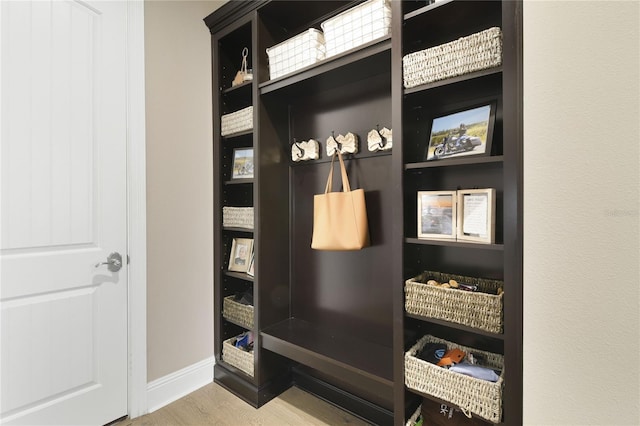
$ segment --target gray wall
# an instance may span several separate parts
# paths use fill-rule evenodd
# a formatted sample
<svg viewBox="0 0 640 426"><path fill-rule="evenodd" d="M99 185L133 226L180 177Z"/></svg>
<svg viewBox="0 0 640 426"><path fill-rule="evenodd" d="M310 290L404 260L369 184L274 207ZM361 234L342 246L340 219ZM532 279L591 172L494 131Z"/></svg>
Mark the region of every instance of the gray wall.
<svg viewBox="0 0 640 426"><path fill-rule="evenodd" d="M212 1L145 1L146 124L147 140L147 208L148 252L147 315L148 381L154 380L213 356L213 275L212 266L213 246L212 217L213 213L211 91L211 55L210 34L202 19L223 3Z"/></svg>
<svg viewBox="0 0 640 426"><path fill-rule="evenodd" d="M609 2L560 1L550 2L528 1L524 3L524 159L524 420L531 425L630 425L640 423L639 316L639 163L639 101L640 3L636 1Z"/></svg>

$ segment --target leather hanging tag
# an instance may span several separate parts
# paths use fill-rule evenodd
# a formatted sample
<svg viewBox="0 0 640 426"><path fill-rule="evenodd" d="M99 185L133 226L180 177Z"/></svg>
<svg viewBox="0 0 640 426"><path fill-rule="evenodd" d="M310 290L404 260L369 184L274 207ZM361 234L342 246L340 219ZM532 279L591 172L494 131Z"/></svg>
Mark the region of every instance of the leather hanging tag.
<svg viewBox="0 0 640 426"><path fill-rule="evenodd" d="M244 72L242 71L238 71L236 74L236 75L232 82L232 87L240 84L244 82Z"/></svg>

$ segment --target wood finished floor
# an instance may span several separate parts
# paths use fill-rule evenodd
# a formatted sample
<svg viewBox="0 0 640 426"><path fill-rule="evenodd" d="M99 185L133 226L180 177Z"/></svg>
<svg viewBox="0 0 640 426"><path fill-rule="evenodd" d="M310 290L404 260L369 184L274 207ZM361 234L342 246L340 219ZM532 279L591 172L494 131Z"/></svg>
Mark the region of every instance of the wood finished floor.
<svg viewBox="0 0 640 426"><path fill-rule="evenodd" d="M365 422L314 396L294 386L258 409L251 406L215 383L212 383L154 412L132 420L127 419L114 424L117 426L148 426L165 425L169 426L192 425L257 425L273 426L340 425L368 425Z"/></svg>

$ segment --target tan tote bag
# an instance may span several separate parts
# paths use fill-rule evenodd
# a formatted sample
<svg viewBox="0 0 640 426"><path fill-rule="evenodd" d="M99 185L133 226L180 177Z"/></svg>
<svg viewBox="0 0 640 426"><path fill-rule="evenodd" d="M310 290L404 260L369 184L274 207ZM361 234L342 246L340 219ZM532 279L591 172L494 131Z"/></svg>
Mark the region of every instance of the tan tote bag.
<svg viewBox="0 0 640 426"><path fill-rule="evenodd" d="M317 250L359 250L370 245L364 189L351 190L341 153L337 149L332 156L331 167L324 194L314 195L314 208L313 233L311 247ZM331 192L335 157L337 152L341 170L343 192Z"/></svg>

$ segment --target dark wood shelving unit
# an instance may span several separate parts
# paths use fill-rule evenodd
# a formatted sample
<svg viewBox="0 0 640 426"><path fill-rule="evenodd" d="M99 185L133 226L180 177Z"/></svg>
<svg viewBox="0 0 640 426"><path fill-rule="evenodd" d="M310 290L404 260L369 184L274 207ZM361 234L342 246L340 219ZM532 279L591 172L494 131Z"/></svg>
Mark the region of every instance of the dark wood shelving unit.
<svg viewBox="0 0 640 426"><path fill-rule="evenodd" d="M241 84L223 89L221 92L222 95L226 95L230 93L246 91L248 95L249 94L250 94L252 86L253 86L252 81L246 81L242 83Z"/></svg>
<svg viewBox="0 0 640 426"><path fill-rule="evenodd" d="M422 1L392 1L391 34L271 80L266 50L362 2L357 0L304 1L261 0L250 2L228 2L204 20L212 33L214 156L214 233L215 381L257 408L290 386L296 385L374 424L403 426L423 398L442 404L451 403L406 388L404 378L405 351L426 333L466 346L504 355L506 369L502 405L502 424L521 424L522 420L522 1L446 0L427 5ZM358 252L317 251L310 248L313 219L313 195L323 193L331 159L326 156L326 138L351 131L359 137L359 153L344 157L352 188L365 188L371 246ZM444 320L408 314L404 309L404 281L428 270L504 281L504 334L497 334ZM496 192L496 244L417 239L417 191L494 188ZM503 58L500 66L404 89L402 56L497 26L503 30ZM432 119L489 102L496 104L492 146L484 155L472 155L425 161ZM222 342L247 329L222 317L223 297L251 289L254 299L254 377L249 376L222 359ZM233 238L253 238L255 253L255 277L226 270ZM253 105L253 130L220 136L220 116ZM230 179L233 149L241 147L254 148L254 179ZM222 206L254 207L254 229L222 227ZM367 133L378 126L393 129L393 150L384 152L367 151ZM320 159L293 163L290 150L293 141L314 139L320 142ZM253 80L231 88L245 46L249 49L249 66L253 71ZM334 188L339 188L340 176L334 172Z"/></svg>
<svg viewBox="0 0 640 426"><path fill-rule="evenodd" d="M378 74L380 69L380 63L390 66L391 48L390 36L386 36L359 47L331 57L287 75L265 82L259 85L261 95L286 90L322 91L352 81L367 77L372 73Z"/></svg>
<svg viewBox="0 0 640 426"><path fill-rule="evenodd" d="M488 163L499 163L503 162L503 155L497 156L475 157L469 157L445 159L434 161L429 161L414 163L408 163L404 165L405 170L413 170L440 167L450 167Z"/></svg>
<svg viewBox="0 0 640 426"><path fill-rule="evenodd" d="M421 7L408 13L404 14L404 21L408 21L423 14L433 10L439 7L442 7L455 0L443 0L436 3L432 3Z"/></svg>
<svg viewBox="0 0 640 426"><path fill-rule="evenodd" d="M253 234L254 232L254 230L252 229L236 227L223 227L222 229L223 231L240 233Z"/></svg>
<svg viewBox="0 0 640 426"><path fill-rule="evenodd" d="M351 335L344 335L342 331L325 329L306 321L294 318L290 318L265 329L261 333L263 337L263 347L288 357L301 363L325 372L333 372L340 375L355 373L361 380L365 379L390 388L393 384L393 378L391 369L392 349L365 341Z"/></svg>
<svg viewBox="0 0 640 426"><path fill-rule="evenodd" d="M244 136L251 135L253 134L253 130L251 129L249 130L247 130L224 136L220 137L224 140L230 140Z"/></svg>
<svg viewBox="0 0 640 426"><path fill-rule="evenodd" d="M404 90L405 95L410 95L427 91L436 88L476 79L482 77L502 73L502 66L478 71L471 73L462 75L444 80L441 80L426 84L410 88Z"/></svg>
<svg viewBox="0 0 640 426"><path fill-rule="evenodd" d="M223 273L227 276L243 280L252 282L254 281L254 277L245 273L225 270Z"/></svg>
<svg viewBox="0 0 640 426"><path fill-rule="evenodd" d="M464 248L486 250L496 250L500 251L504 250L504 244L490 244L467 242L452 240L435 240L427 239L409 238L405 238L405 242L409 244L429 245L438 246L443 246Z"/></svg>
<svg viewBox="0 0 640 426"><path fill-rule="evenodd" d="M238 185L251 184L255 183L253 178L242 178L240 179L236 179L224 181L224 185Z"/></svg>
<svg viewBox="0 0 640 426"><path fill-rule="evenodd" d="M405 313L405 316L411 318L430 323L437 324L441 326L458 329L468 333L471 333L480 335L498 340L504 340L504 334L498 334L471 327L460 324L433 318L426 317L409 313Z"/></svg>

